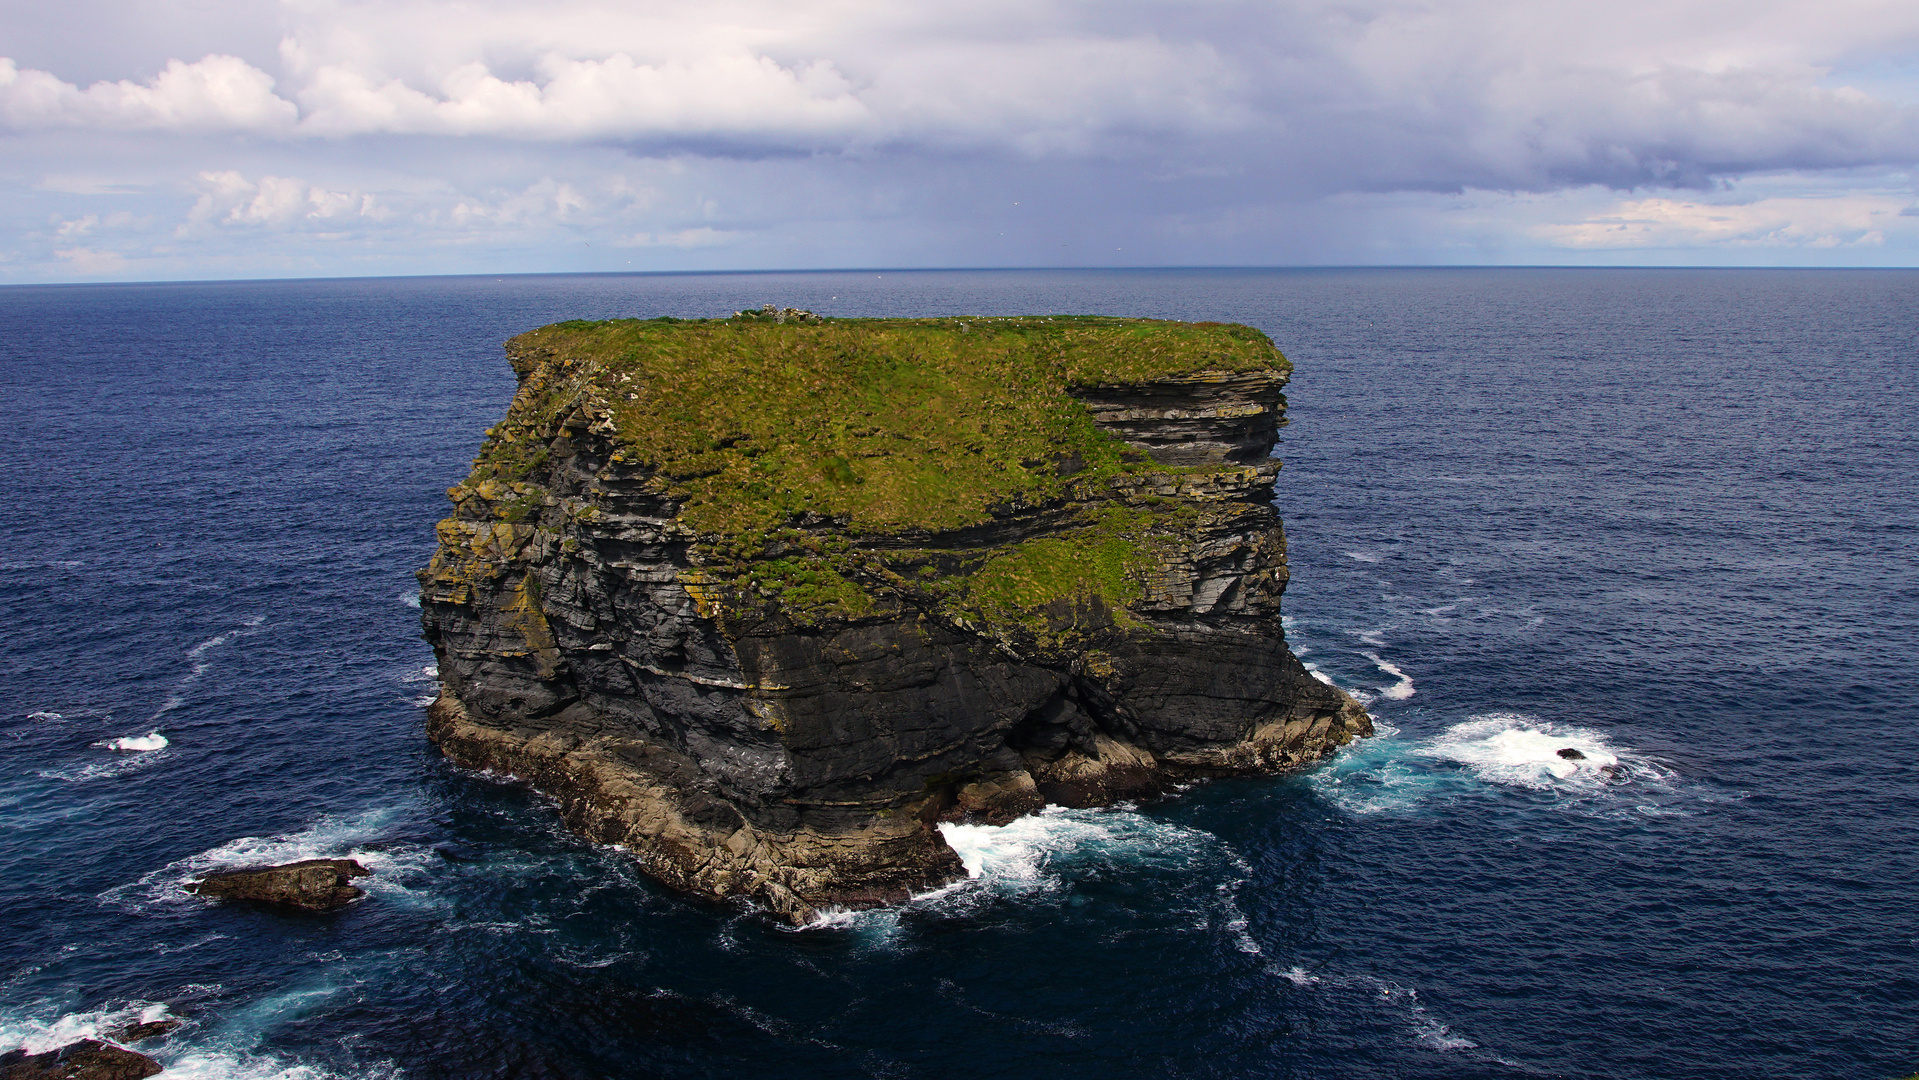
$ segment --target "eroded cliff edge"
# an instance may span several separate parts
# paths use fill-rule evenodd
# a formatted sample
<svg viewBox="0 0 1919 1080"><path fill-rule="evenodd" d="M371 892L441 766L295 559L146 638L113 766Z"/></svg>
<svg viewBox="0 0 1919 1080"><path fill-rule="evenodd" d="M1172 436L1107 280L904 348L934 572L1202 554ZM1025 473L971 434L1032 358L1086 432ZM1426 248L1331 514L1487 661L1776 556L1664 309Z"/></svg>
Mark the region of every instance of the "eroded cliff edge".
<svg viewBox="0 0 1919 1080"><path fill-rule="evenodd" d="M825 907L891 903L964 874L935 827L942 818L1005 821L1049 803L1086 807L1153 794L1185 779L1300 768L1372 728L1357 702L1308 674L1285 646L1278 607L1288 572L1271 459L1291 366L1263 335L1246 327L1112 319L831 320L748 318L561 323L507 343L520 388L439 527L440 548L421 577L424 630L438 657L442 693L429 712L429 737L458 762L518 775L559 800L568 825L595 840L624 845L661 881L709 898L746 897L795 922Z"/></svg>

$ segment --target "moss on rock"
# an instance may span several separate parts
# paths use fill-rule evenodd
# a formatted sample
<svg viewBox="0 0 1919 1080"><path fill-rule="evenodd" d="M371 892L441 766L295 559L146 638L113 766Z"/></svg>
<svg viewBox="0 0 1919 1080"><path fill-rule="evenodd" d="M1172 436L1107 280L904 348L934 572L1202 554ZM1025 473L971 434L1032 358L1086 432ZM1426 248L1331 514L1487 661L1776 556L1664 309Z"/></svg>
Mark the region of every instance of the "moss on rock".
<svg viewBox="0 0 1919 1080"><path fill-rule="evenodd" d="M604 396L625 461L657 469L686 504L687 521L702 532L758 541L800 515L815 514L841 520L852 534L950 530L984 522L996 506L1056 498L1069 486L1141 468L1139 458L1099 428L1069 387L1146 381L1203 372L1291 370L1266 335L1244 326L1093 317L894 319L834 319L778 322L755 316L723 320L623 320L559 323L519 336L508 344L523 371L545 358L564 358L571 377L524 388L513 412L520 423L494 428L476 466L475 478L522 479L543 463L547 449L524 434L541 417L563 415L588 390Z"/></svg>

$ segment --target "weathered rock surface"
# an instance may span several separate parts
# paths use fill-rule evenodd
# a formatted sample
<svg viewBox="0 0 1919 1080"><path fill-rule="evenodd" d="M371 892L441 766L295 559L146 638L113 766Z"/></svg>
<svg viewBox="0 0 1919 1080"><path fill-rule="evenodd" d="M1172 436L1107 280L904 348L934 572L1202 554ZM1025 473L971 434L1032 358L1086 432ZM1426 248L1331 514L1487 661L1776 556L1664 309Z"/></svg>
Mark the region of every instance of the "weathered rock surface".
<svg viewBox="0 0 1919 1080"><path fill-rule="evenodd" d="M108 1036L119 1042L136 1042L165 1035L183 1026L184 1021L177 1018L167 1018L134 1023L110 1032Z"/></svg>
<svg viewBox="0 0 1919 1080"><path fill-rule="evenodd" d="M512 483L481 473L451 492L457 509L440 527L441 548L421 575L423 627L438 660L442 692L429 711L428 735L458 763L517 775L558 800L567 824L592 840L623 845L660 881L711 899L745 897L794 922L825 908L883 905L960 877L964 870L935 827L941 820L1007 821L1050 803L1082 807L1153 795L1189 778L1270 773L1306 766L1372 727L1354 700L1308 674L1285 646L1278 605L1287 577L1285 537L1271 498L1279 464L1268 459L1283 412L1284 359L1254 371L1188 371L1142 383L1077 379L1067 389L1127 454L1123 464L1093 471L1074 451L1026 462L1036 475L1067 476L1046 497L1010 498L964 528L851 529L828 514L796 514L761 555L727 561L722 542L691 524L685 482L627 451L617 411L632 384L531 334L508 344L522 390L483 454L510 442L530 465ZM827 566L858 594L859 603L805 609L761 569L774 559ZM1110 557L1106 577L1049 595L994 592L1021 567Z"/></svg>
<svg viewBox="0 0 1919 1080"><path fill-rule="evenodd" d="M0 1056L0 1080L138 1080L161 1073L163 1067L153 1059L133 1051L92 1040L82 1040L55 1050L31 1055L20 1049Z"/></svg>
<svg viewBox="0 0 1919 1080"><path fill-rule="evenodd" d="M330 911L342 907L365 894L362 890L350 884L350 879L369 875L365 867L351 859L313 859L272 866L246 868L209 874L187 886L188 890L207 897L254 902L311 911Z"/></svg>

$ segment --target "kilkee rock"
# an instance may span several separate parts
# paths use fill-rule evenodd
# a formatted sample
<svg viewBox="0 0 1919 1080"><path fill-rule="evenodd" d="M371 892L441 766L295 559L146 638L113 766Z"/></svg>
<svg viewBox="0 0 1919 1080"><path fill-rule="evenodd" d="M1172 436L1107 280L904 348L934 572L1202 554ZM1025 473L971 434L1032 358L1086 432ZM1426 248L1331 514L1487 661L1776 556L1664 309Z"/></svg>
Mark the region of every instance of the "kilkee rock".
<svg viewBox="0 0 1919 1080"><path fill-rule="evenodd" d="M76 1042L52 1051L30 1055L23 1049L0 1055L0 1080L141 1080L162 1072L162 1066L153 1059L133 1051L89 1039Z"/></svg>
<svg viewBox="0 0 1919 1080"><path fill-rule="evenodd" d="M188 891L213 898L248 901L311 911L332 911L364 896L364 891L350 884L350 878L367 876L369 872L358 862L348 859L311 859L281 865L247 868L210 874L187 886Z"/></svg>
<svg viewBox="0 0 1919 1080"><path fill-rule="evenodd" d="M720 319L557 323L507 343L520 390L453 499L432 564L421 573L423 629L438 658L441 693L428 712L428 736L458 763L517 775L558 800L566 823L592 840L623 845L660 881L710 899L746 898L796 923L824 908L891 904L965 874L936 827L943 819L1002 823L1050 803L1083 808L1156 794L1181 780L1301 769L1372 727L1352 697L1310 676L1285 646L1278 605L1287 577L1285 537L1272 501L1289 364L1264 335L1247 327L1096 318L837 320L774 311Z"/></svg>

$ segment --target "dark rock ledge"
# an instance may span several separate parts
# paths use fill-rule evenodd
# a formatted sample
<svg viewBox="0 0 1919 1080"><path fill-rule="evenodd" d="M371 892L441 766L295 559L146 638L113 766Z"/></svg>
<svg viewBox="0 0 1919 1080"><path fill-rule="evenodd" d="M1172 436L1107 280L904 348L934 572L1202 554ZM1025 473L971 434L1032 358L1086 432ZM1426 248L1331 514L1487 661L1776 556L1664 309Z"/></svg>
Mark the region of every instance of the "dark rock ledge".
<svg viewBox="0 0 1919 1080"><path fill-rule="evenodd" d="M153 1059L131 1050L89 1039L39 1054L29 1054L23 1049L0 1055L0 1080L143 1080L162 1071L162 1066Z"/></svg>
<svg viewBox="0 0 1919 1080"><path fill-rule="evenodd" d="M365 891L350 884L350 878L367 876L369 872L355 860L322 858L270 866L245 868L209 874L186 886L189 891L211 898L245 901L306 911L321 912L336 910L363 896Z"/></svg>
<svg viewBox="0 0 1919 1080"><path fill-rule="evenodd" d="M1196 339L1233 362L1201 360L1141 382L1067 370L1055 393L1098 425L1093 440L1026 457L1030 483L963 527L867 526L829 505L885 481L884 432L820 465L814 497L829 510L794 514L759 555L697 525L702 477L753 467L790 448L756 446L753 431L708 440L692 464L667 467L631 448L645 393L678 373L657 359L627 370L591 351L603 337L665 352L679 340L646 324L564 324L508 343L522 389L440 527L441 549L421 576L423 628L437 655L442 692L429 711L428 736L458 763L517 775L558 800L566 823L587 838L624 845L660 881L707 899L745 898L794 923L824 908L887 905L963 876L963 866L937 830L939 821L1005 822L1050 803L1081 808L1154 795L1193 778L1273 773L1306 767L1372 727L1354 699L1312 677L1286 647L1279 612L1287 574L1285 537L1272 501L1288 364L1256 330L1112 322ZM808 341L829 342L847 357L882 348L892 325L833 320L737 328L744 340L830 388L832 373L809 375ZM1042 351L1051 322L1016 342L1064 371L1106 324ZM971 349L1003 332L984 319L952 327ZM1045 582L1086 568L1071 588ZM706 341L727 324L697 324ZM900 431L908 454L920 433Z"/></svg>

